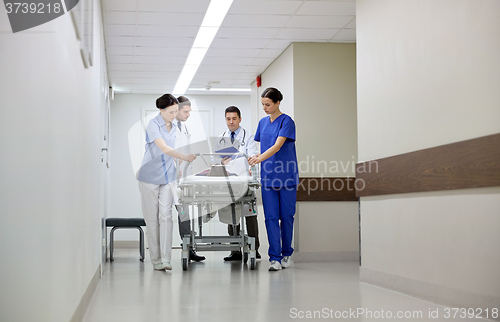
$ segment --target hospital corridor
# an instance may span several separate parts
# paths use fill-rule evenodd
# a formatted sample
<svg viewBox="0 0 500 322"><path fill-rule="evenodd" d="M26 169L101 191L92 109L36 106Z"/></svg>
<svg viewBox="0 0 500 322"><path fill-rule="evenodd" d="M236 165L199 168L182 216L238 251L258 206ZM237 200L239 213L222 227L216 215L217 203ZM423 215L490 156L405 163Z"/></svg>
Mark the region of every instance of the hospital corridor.
<svg viewBox="0 0 500 322"><path fill-rule="evenodd" d="M500 321L500 0L90 0L6 1L0 11L0 259L0 322L264 321L275 322L304 320L373 321Z"/></svg>

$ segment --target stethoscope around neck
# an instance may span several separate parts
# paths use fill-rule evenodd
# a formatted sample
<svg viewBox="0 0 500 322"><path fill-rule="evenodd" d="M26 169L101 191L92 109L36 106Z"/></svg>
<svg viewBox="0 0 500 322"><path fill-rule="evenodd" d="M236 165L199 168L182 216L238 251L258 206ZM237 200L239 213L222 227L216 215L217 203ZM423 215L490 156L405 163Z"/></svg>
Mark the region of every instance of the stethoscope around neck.
<svg viewBox="0 0 500 322"><path fill-rule="evenodd" d="M243 134L243 139L241 143L240 142L240 146L244 146L245 144L246 130L243 128L242 127L243 132L244 136ZM220 139L219 144L220 144L223 140L225 145L226 143L226 139L225 141L226 137L225 136L227 132L227 130L221 135L224 136Z"/></svg>

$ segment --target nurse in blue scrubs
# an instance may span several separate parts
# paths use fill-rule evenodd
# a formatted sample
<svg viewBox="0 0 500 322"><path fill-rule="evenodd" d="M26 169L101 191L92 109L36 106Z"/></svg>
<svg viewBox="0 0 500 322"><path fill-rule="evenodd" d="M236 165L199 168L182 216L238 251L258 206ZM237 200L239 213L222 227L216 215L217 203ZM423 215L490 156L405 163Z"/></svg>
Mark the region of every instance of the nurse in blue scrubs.
<svg viewBox="0 0 500 322"><path fill-rule="evenodd" d="M254 140L260 142L261 153L249 159L250 166L261 163L262 200L264 208L266 229L268 234L270 263L269 271L277 271L281 269L290 267L291 263L290 257L293 252L292 243L294 218L296 203L297 188L299 181L295 143L296 135L295 124L291 117L281 112L279 107L283 97L280 91L275 88L266 88L260 97L264 110L268 116L260 119Z"/></svg>

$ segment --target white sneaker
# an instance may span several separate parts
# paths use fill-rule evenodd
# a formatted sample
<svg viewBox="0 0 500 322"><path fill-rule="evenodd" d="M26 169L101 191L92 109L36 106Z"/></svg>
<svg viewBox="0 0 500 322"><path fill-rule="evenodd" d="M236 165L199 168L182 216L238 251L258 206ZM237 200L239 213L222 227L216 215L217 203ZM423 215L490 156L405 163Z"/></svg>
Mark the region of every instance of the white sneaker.
<svg viewBox="0 0 500 322"><path fill-rule="evenodd" d="M272 260L274 261L271 261L271 263L269 267L269 271L277 271L281 269L282 267L280 263L281 262L276 261Z"/></svg>
<svg viewBox="0 0 500 322"><path fill-rule="evenodd" d="M155 270L172 270L172 266L171 266L170 262L164 262L166 263L161 263L155 264L153 265Z"/></svg>
<svg viewBox="0 0 500 322"><path fill-rule="evenodd" d="M290 256L284 256L281 262L281 265L283 269L285 269L291 266L291 260Z"/></svg>
<svg viewBox="0 0 500 322"><path fill-rule="evenodd" d="M153 266L156 271L157 270L165 270L164 264L160 262L161 263L155 264Z"/></svg>

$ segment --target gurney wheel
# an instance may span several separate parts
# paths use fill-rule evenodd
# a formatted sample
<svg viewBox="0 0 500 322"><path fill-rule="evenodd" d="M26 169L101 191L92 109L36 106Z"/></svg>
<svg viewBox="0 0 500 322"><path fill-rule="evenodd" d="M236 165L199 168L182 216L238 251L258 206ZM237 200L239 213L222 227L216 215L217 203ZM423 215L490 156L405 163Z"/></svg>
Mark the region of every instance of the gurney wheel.
<svg viewBox="0 0 500 322"><path fill-rule="evenodd" d="M182 264L183 270L187 270L188 266L188 260L187 258L183 258L182 260Z"/></svg>
<svg viewBox="0 0 500 322"><path fill-rule="evenodd" d="M256 260L255 258L251 258L250 261L250 269L253 270L255 269Z"/></svg>
<svg viewBox="0 0 500 322"><path fill-rule="evenodd" d="M244 263L247 263L248 261L248 253L244 253Z"/></svg>

